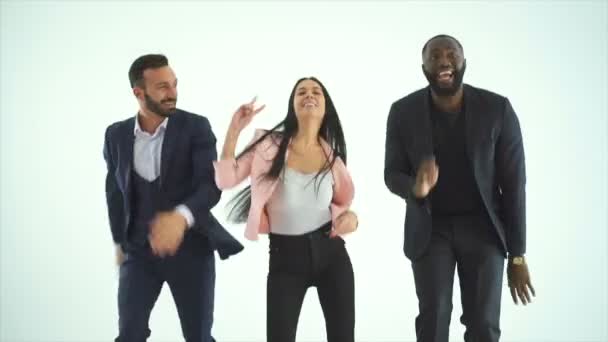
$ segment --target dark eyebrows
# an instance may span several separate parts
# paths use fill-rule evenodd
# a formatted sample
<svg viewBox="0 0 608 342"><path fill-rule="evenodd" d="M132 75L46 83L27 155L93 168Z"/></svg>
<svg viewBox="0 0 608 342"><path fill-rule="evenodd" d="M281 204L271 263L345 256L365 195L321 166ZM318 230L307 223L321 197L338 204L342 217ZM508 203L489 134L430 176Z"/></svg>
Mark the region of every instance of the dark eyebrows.
<svg viewBox="0 0 608 342"><path fill-rule="evenodd" d="M313 88L311 89L316 90L321 90L321 87L317 86L313 86ZM307 88L303 86L304 87L299 87L297 90L297 91L306 90Z"/></svg>
<svg viewBox="0 0 608 342"><path fill-rule="evenodd" d="M171 84L169 81L163 81L159 82L153 85L156 87L163 86L167 86ZM178 81L176 78L173 82L173 84L177 85Z"/></svg>

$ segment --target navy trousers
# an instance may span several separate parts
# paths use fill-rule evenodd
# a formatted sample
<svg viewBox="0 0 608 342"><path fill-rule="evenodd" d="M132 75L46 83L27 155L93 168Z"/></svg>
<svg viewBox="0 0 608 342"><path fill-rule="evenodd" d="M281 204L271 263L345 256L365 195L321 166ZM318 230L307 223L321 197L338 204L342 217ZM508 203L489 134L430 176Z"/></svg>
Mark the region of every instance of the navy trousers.
<svg viewBox="0 0 608 342"><path fill-rule="evenodd" d="M136 247L125 245L126 255L125 261L120 267L120 273L118 295L119 327L119 335L114 342L145 342L150 335L151 331L148 324L151 312L165 282L167 283L172 294L179 316L183 335L186 342L214 342L211 332L213 320L215 276L215 258L213 253L200 242L201 237L193 234L186 234L183 242L175 256L160 258L152 254L150 248L146 246Z"/></svg>

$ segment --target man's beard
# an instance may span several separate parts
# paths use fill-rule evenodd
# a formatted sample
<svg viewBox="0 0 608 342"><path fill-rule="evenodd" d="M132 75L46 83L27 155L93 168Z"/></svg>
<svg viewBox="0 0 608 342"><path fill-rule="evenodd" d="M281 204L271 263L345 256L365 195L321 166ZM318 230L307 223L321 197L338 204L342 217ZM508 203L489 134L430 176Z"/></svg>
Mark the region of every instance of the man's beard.
<svg viewBox="0 0 608 342"><path fill-rule="evenodd" d="M453 81L451 86L447 87L441 86L438 77L439 73L435 74L431 74L423 68L424 74L428 81L430 86L434 93L438 96L451 96L455 95L462 86L464 74L466 69L466 62L461 69L455 69L453 73Z"/></svg>
<svg viewBox="0 0 608 342"><path fill-rule="evenodd" d="M163 117L169 117L176 109L176 107L173 107L166 109L162 107L162 104L168 102L176 102L176 98L167 98L159 102L155 101L149 96L145 92L145 102L147 109L156 114Z"/></svg>

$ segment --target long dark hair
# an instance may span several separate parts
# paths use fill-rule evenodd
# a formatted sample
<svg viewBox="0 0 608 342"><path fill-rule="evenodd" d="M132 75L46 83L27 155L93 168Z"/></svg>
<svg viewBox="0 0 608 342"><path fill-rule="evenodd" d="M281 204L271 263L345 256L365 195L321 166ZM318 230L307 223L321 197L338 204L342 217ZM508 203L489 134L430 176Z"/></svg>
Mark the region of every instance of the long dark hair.
<svg viewBox="0 0 608 342"><path fill-rule="evenodd" d="M294 106L294 99L297 87L302 81L311 80L315 82L321 87L325 100L325 113L318 134L319 143L321 138L325 140L329 145L333 152L331 160L330 156L326 155L326 162L323 167L316 175L315 179L322 175L326 175L333 166L337 157L340 157L346 164L346 148L344 136L341 124L336 110L332 100L324 85L316 77L306 77L298 80L295 84L290 95L288 105L288 110L285 119L271 129L265 132L262 136L252 143L235 158L237 159L249 152L254 150L257 145L269 136L273 139L274 143L278 145L278 151L273 160L271 168L266 174L262 175L263 179L269 181L275 181L279 176L285 165L285 156L290 140L298 132L298 123ZM231 199L228 205L232 207L228 215L228 220L235 223L241 223L246 222L251 204L251 186L247 186Z"/></svg>

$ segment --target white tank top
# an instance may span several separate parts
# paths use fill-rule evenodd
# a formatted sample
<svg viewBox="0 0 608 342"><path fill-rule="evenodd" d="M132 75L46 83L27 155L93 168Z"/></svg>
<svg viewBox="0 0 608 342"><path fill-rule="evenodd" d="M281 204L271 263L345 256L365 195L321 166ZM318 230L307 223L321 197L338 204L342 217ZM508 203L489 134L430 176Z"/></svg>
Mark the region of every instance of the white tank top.
<svg viewBox="0 0 608 342"><path fill-rule="evenodd" d="M280 176L274 191L266 205L266 209L269 217L270 232L275 234L288 235L301 235L315 230L323 224L331 220L331 211L330 206L333 195L333 176L331 172L323 173L315 179L316 173L303 173L293 169L286 167Z"/></svg>

